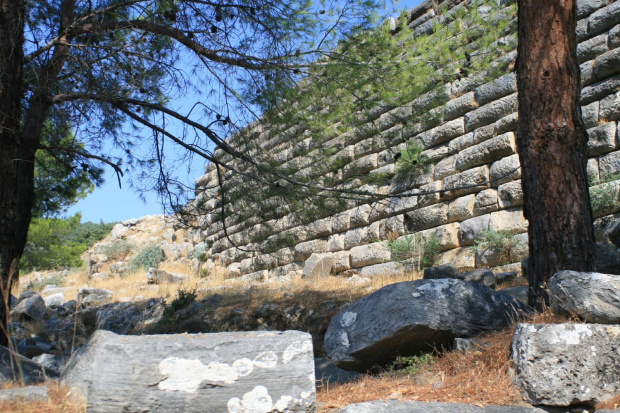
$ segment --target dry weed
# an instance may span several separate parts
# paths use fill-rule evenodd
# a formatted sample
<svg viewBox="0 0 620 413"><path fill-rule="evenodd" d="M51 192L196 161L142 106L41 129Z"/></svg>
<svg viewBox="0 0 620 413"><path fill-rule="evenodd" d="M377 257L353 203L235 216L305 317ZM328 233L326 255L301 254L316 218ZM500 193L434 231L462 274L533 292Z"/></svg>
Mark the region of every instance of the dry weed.
<svg viewBox="0 0 620 413"><path fill-rule="evenodd" d="M40 413L86 413L86 404L84 400L75 396L67 389L55 383L51 382L45 384L49 389L49 400L43 401L26 401L22 400L0 401L0 413L31 413L35 412ZM3 388L21 387L17 384L9 383L3 385Z"/></svg>

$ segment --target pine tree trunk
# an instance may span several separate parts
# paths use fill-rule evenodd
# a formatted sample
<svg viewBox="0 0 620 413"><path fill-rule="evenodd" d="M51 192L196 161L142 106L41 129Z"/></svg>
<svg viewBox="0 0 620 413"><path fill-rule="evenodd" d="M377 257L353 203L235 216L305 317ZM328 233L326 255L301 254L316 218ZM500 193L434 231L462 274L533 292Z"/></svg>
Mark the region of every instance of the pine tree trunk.
<svg viewBox="0 0 620 413"><path fill-rule="evenodd" d="M18 263L25 244L30 217L30 207L33 197L33 189L34 151L25 147L20 127L21 123L21 107L23 76L23 54L25 7L24 0L0 0L0 293L2 297L0 304L0 345L8 345L7 326L11 287L18 277Z"/></svg>
<svg viewBox="0 0 620 413"><path fill-rule="evenodd" d="M522 171L525 216L529 221L529 304L539 310L548 299L545 287L547 280L556 272L561 270L594 271L595 242L586 171L587 157L587 137L583 124L579 102L581 88L579 67L576 54L576 0L519 0L517 79L519 105L518 148Z"/></svg>

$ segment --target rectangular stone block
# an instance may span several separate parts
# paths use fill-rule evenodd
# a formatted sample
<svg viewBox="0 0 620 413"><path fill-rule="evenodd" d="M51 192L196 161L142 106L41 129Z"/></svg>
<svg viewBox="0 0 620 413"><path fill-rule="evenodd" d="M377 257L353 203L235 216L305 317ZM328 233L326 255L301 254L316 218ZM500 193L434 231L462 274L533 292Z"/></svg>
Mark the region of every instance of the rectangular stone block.
<svg viewBox="0 0 620 413"><path fill-rule="evenodd" d="M442 159L435 165L434 176L434 180L440 180L448 176L453 175L457 172L457 160L459 157L459 155L452 155Z"/></svg>
<svg viewBox="0 0 620 413"><path fill-rule="evenodd" d="M350 251L340 251L332 253L332 272L337 274L343 271L349 270L351 268L350 261Z"/></svg>
<svg viewBox="0 0 620 413"><path fill-rule="evenodd" d="M615 92L620 89L620 76L617 75L610 78L595 83L582 89L580 102L582 105L586 105L596 100L599 100L606 96Z"/></svg>
<svg viewBox="0 0 620 413"><path fill-rule="evenodd" d="M334 234L330 236L329 237L327 243L327 251L329 252L333 252L340 251L344 249L344 234Z"/></svg>
<svg viewBox="0 0 620 413"><path fill-rule="evenodd" d="M446 192L442 192L441 199L449 199L466 194L479 191L489 187L489 166L480 166L452 176L447 177L442 180L442 190L446 190Z"/></svg>
<svg viewBox="0 0 620 413"><path fill-rule="evenodd" d="M453 99L446 103L444 111L444 120L451 120L459 117L472 110L477 108L479 105L474 96L474 92L469 92L457 98Z"/></svg>
<svg viewBox="0 0 620 413"><path fill-rule="evenodd" d="M321 219L311 223L308 226L308 230L307 235L310 239L322 237L332 234L332 221L331 217L326 217L328 218Z"/></svg>
<svg viewBox="0 0 620 413"><path fill-rule="evenodd" d="M134 412L218 412L265 411L316 412L313 347L311 334L295 331L274 331L195 334L124 336L103 330L97 330L79 354L74 355L62 378L63 385L86 399L89 412L97 413Z"/></svg>
<svg viewBox="0 0 620 413"><path fill-rule="evenodd" d="M346 232L344 242L344 246L347 250L352 248L356 246L363 245L368 236L368 227L361 227L355 228L350 230Z"/></svg>
<svg viewBox="0 0 620 413"><path fill-rule="evenodd" d="M350 251L351 264L352 268L358 268L385 262L389 261L391 257L390 251L384 243L379 242L367 245L353 247Z"/></svg>
<svg viewBox="0 0 620 413"><path fill-rule="evenodd" d="M521 180L519 180L500 185L498 188L498 199L499 205L501 209L523 205L523 193L522 189Z"/></svg>
<svg viewBox="0 0 620 413"><path fill-rule="evenodd" d="M592 61L585 62L580 65L580 72L581 78L582 88L590 85L597 80L594 74L594 60L590 60Z"/></svg>
<svg viewBox="0 0 620 413"><path fill-rule="evenodd" d="M436 204L409 212L405 214L405 222L408 232L415 232L434 227L448 223L448 208L447 204Z"/></svg>
<svg viewBox="0 0 620 413"><path fill-rule="evenodd" d="M588 138L587 146L589 156L595 156L610 152L616 149L616 123L612 121L587 130Z"/></svg>
<svg viewBox="0 0 620 413"><path fill-rule="evenodd" d="M599 170L598 159L596 158L591 158L593 159L588 159L587 166L587 177L589 182L596 181L600 180Z"/></svg>
<svg viewBox="0 0 620 413"><path fill-rule="evenodd" d="M507 132L513 132L516 130L518 122L518 113L515 112L498 120L494 125L494 134L499 135L503 134Z"/></svg>
<svg viewBox="0 0 620 413"><path fill-rule="evenodd" d="M359 276L367 278L382 277L396 277L404 275L405 269L402 264L395 262L385 262L387 263L377 264L373 265L362 268Z"/></svg>
<svg viewBox="0 0 620 413"><path fill-rule="evenodd" d="M464 125L464 118L459 118L454 120L444 123L434 128L420 134L416 137L423 143L424 148L430 148L434 146L448 141L465 133Z"/></svg>
<svg viewBox="0 0 620 413"><path fill-rule="evenodd" d="M620 172L620 151L616 151L600 156L599 159L599 169L600 177L604 178L615 173Z"/></svg>
<svg viewBox="0 0 620 413"><path fill-rule="evenodd" d="M515 92L512 95L493 101L465 115L465 131L470 132L480 127L494 122L505 116L517 111L517 96Z"/></svg>
<svg viewBox="0 0 620 413"><path fill-rule="evenodd" d="M491 185L495 187L521 177L521 171L518 153L499 160L493 163L490 168L490 175Z"/></svg>
<svg viewBox="0 0 620 413"><path fill-rule="evenodd" d="M370 205L365 204L350 210L351 224L352 228L359 226L368 225L371 211Z"/></svg>
<svg viewBox="0 0 620 413"><path fill-rule="evenodd" d="M595 59L594 67L593 68L596 78L601 80L614 75L620 73L620 49L615 49L601 55Z"/></svg>
<svg viewBox="0 0 620 413"><path fill-rule="evenodd" d="M521 207L498 211L490 214L490 228L495 231L508 231L513 234L527 232L528 228L528 222L523 215L523 211Z"/></svg>
<svg viewBox="0 0 620 413"><path fill-rule="evenodd" d="M605 4L604 0L580 0L576 2L577 10L577 19L581 19L591 14L600 8L606 5Z"/></svg>
<svg viewBox="0 0 620 413"><path fill-rule="evenodd" d="M612 50L613 49L620 47L620 25L616 25L610 30L608 34L609 42L609 46Z"/></svg>
<svg viewBox="0 0 620 413"><path fill-rule="evenodd" d="M620 92L616 92L605 97L601 99L599 106L599 119L608 121L620 119Z"/></svg>
<svg viewBox="0 0 620 413"><path fill-rule="evenodd" d="M515 73L509 73L498 78L475 89L475 99L481 106L505 96L516 92L516 77Z"/></svg>
<svg viewBox="0 0 620 413"><path fill-rule="evenodd" d="M465 149L459 153L456 162L456 170L463 171L475 166L483 165L513 154L515 153L516 149L515 137L513 132L509 132Z"/></svg>
<svg viewBox="0 0 620 413"><path fill-rule="evenodd" d="M429 237L436 236L439 243L440 244L439 251L442 251L450 249L457 248L459 244L458 236L460 223L451 223L434 228L422 231L420 233L423 239L429 239Z"/></svg>
<svg viewBox="0 0 620 413"><path fill-rule="evenodd" d="M473 211L476 200L476 196L473 194L469 195L463 196L456 199L448 204L448 218L449 222L462 221L474 217Z"/></svg>
<svg viewBox="0 0 620 413"><path fill-rule="evenodd" d="M605 33L584 41L578 44L577 51L577 55L579 63L582 63L589 60L593 59L602 54L608 51L608 37L606 33Z"/></svg>
<svg viewBox="0 0 620 413"><path fill-rule="evenodd" d="M593 405L610 398L620 390L620 359L617 352L620 347L620 325L582 324L518 324L512 341L512 357L515 367L515 382L521 389L526 400L530 403L557 406L582 405Z"/></svg>
<svg viewBox="0 0 620 413"><path fill-rule="evenodd" d="M588 31L590 35L596 35L609 29L620 22L620 3L614 2L607 6L596 11L589 16L588 21Z"/></svg>
<svg viewBox="0 0 620 413"><path fill-rule="evenodd" d="M498 194L497 190L492 188L488 188L477 193L473 211L474 216L480 215L495 211L498 209Z"/></svg>
<svg viewBox="0 0 620 413"><path fill-rule="evenodd" d="M474 144L474 134L475 133L471 132L453 139L449 142L448 146L448 150L450 154L457 152Z"/></svg>
<svg viewBox="0 0 620 413"><path fill-rule="evenodd" d="M398 197L394 197L390 198L390 206L389 206L391 213L402 213L416 208L418 204L418 197L414 195L407 195L407 193L403 193ZM409 193L414 193L418 191L409 191Z"/></svg>
<svg viewBox="0 0 620 413"><path fill-rule="evenodd" d="M295 247L295 255L298 260L306 260L313 253L323 253L327 252L327 240L312 240L297 244Z"/></svg>
<svg viewBox="0 0 620 413"><path fill-rule="evenodd" d="M463 221L459 228L459 242L461 246L465 246L474 245L475 240L479 238L484 232L491 229L491 214L486 214Z"/></svg>
<svg viewBox="0 0 620 413"><path fill-rule="evenodd" d="M600 102L596 101L582 107L582 116L584 123L585 129L589 129L599 125L599 103Z"/></svg>
<svg viewBox="0 0 620 413"><path fill-rule="evenodd" d="M348 230L351 226L350 221L351 217L349 211L344 211L346 212L339 213L335 215L332 220L332 229L333 233L343 232Z"/></svg>

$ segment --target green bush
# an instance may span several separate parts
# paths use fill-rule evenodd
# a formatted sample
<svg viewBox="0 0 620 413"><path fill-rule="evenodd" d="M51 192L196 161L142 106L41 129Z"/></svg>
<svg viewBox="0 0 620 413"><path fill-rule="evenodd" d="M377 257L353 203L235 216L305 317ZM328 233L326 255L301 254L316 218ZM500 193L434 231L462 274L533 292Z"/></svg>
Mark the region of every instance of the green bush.
<svg viewBox="0 0 620 413"><path fill-rule="evenodd" d="M123 258L129 254L130 252L134 250L135 246L128 241L123 239L122 239L111 242L111 244L105 247L104 252L105 255L114 260L118 259Z"/></svg>
<svg viewBox="0 0 620 413"><path fill-rule="evenodd" d="M162 261L162 253L160 244L151 244L143 249L130 261L129 266L129 271L136 271L140 269L157 268L158 264Z"/></svg>
<svg viewBox="0 0 620 413"><path fill-rule="evenodd" d="M195 301L197 297L196 288L186 290L181 287L178 291L178 296L169 304L164 303L164 308L162 318L158 324L168 325L173 324L176 320L176 312L184 308L188 305Z"/></svg>
<svg viewBox="0 0 620 413"><path fill-rule="evenodd" d="M486 230L474 241L474 250L477 252L485 250L491 250L500 253L502 263L505 264L512 262L512 254L516 248L521 246L516 234L512 234L510 231L504 230L499 231L491 230Z"/></svg>
<svg viewBox="0 0 620 413"><path fill-rule="evenodd" d="M620 189L620 173L614 173L606 176L600 179L590 181L590 201L593 212L596 216L613 212L620 209L619 193Z"/></svg>
<svg viewBox="0 0 620 413"><path fill-rule="evenodd" d="M441 246L437 235L434 233L427 237L423 237L421 234L417 233L395 239L397 240L388 241L388 248L390 249L392 260L397 261L404 261L411 260L418 272L434 264Z"/></svg>
<svg viewBox="0 0 620 413"><path fill-rule="evenodd" d="M429 353L425 353L420 355L415 356L403 357L399 356L391 365L390 370L395 371L403 371L413 375L418 373L423 367L432 365L435 361L434 357Z"/></svg>

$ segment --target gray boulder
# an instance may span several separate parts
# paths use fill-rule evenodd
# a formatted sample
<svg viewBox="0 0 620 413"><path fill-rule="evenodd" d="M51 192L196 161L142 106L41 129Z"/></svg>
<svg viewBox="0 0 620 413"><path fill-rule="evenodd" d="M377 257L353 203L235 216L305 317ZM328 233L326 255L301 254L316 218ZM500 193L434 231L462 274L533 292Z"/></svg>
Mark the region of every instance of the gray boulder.
<svg viewBox="0 0 620 413"><path fill-rule="evenodd" d="M50 295L44 298L44 302L46 306L50 308L55 309L65 304L66 300L65 301L64 293L60 292L62 293L58 293Z"/></svg>
<svg viewBox="0 0 620 413"><path fill-rule="evenodd" d="M19 303L11 310L10 314L13 319L17 321L39 321L44 317L46 308L44 300L37 294L33 294L21 299Z"/></svg>
<svg viewBox="0 0 620 413"><path fill-rule="evenodd" d="M553 275L548 282L548 287L550 291L550 301L553 309L556 313L569 315L575 314L587 322L605 324L620 324L620 275L568 271L562 271Z"/></svg>
<svg viewBox="0 0 620 413"><path fill-rule="evenodd" d="M588 324L519 324L514 334L512 346L512 356L516 371L515 382L522 389L525 400L536 405L567 406L575 404L593 405L613 396L620 390L620 359L617 352L620 347L620 326Z"/></svg>
<svg viewBox="0 0 620 413"><path fill-rule="evenodd" d="M620 220L614 219L605 229L604 234L606 237L615 247L620 248Z"/></svg>
<svg viewBox="0 0 620 413"><path fill-rule="evenodd" d="M518 278L519 272L517 271L511 271L507 272L504 272L496 274L495 275L497 282L498 285L502 285L517 282L519 277ZM523 280L518 280L521 281L525 281Z"/></svg>
<svg viewBox="0 0 620 413"><path fill-rule="evenodd" d="M24 387L20 387L4 389L0 389L0 402L18 402L23 403L44 401L42 402L49 401L49 387L45 386L28 386Z"/></svg>
<svg viewBox="0 0 620 413"><path fill-rule="evenodd" d="M457 266L451 263L441 265L432 267L430 267L425 269L423 279L444 279L449 278L453 279L458 278L459 273Z"/></svg>
<svg viewBox="0 0 620 413"><path fill-rule="evenodd" d="M528 305L528 293L529 287L525 286L516 286L514 287L510 287L498 290L499 293L506 294L525 305Z"/></svg>
<svg viewBox="0 0 620 413"><path fill-rule="evenodd" d="M464 281L478 282L494 290L497 286L497 279L495 275L492 270L486 269L477 269L475 270L459 274L458 278Z"/></svg>
<svg viewBox="0 0 620 413"><path fill-rule="evenodd" d="M158 284L163 282L174 283L182 283L189 280L191 278L187 275L179 274L165 271L150 267L146 275L149 284Z"/></svg>
<svg viewBox="0 0 620 413"><path fill-rule="evenodd" d="M65 366L69 360L70 357L59 354L54 354L44 353L40 355L32 358L33 361L41 365L47 370L49 370L61 373L64 370Z"/></svg>
<svg viewBox="0 0 620 413"><path fill-rule="evenodd" d="M308 277L312 278L319 277L326 277L330 275L333 265L333 259L331 253L313 253L306 261L304 265L303 272L303 277Z"/></svg>
<svg viewBox="0 0 620 413"><path fill-rule="evenodd" d="M98 329L84 348L73 357L63 373L62 383L86 398L90 412L148 411L153 412L242 412L259 411L316 412L316 403L312 340L310 334L296 331L275 331L204 334L121 336Z"/></svg>
<svg viewBox="0 0 620 413"><path fill-rule="evenodd" d="M108 302L112 299L113 295L113 291L104 289L92 288L82 288L78 290L77 299L78 306L83 308L92 307L104 304Z"/></svg>
<svg viewBox="0 0 620 413"><path fill-rule="evenodd" d="M363 376L359 372L347 371L335 366L331 360L323 358L315 358L315 373L317 386L326 386L330 384L341 384L351 382Z"/></svg>
<svg viewBox="0 0 620 413"><path fill-rule="evenodd" d="M398 355L408 356L430 351L443 346L450 347L456 337L472 337L491 330L499 330L508 326L526 307L506 295L497 293L482 284L452 279L420 280L389 285L353 303L344 310L332 318L325 336L325 350L338 367L361 371L366 371L374 366L387 364Z"/></svg>
<svg viewBox="0 0 620 413"><path fill-rule="evenodd" d="M49 370L37 363L10 350L4 346L0 346L0 382L7 382L16 381L25 384L33 384L45 381L46 377L53 378L58 378L58 373L52 370Z"/></svg>

